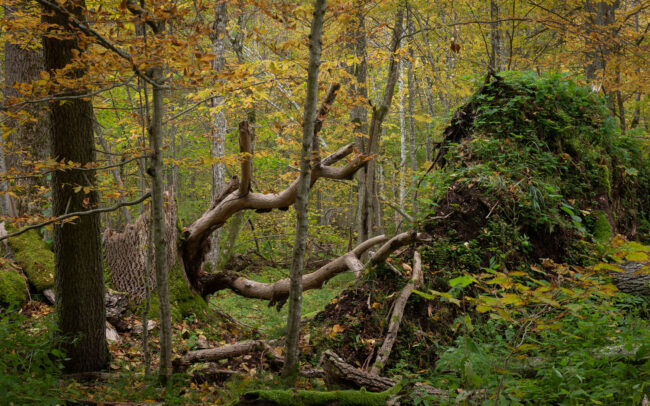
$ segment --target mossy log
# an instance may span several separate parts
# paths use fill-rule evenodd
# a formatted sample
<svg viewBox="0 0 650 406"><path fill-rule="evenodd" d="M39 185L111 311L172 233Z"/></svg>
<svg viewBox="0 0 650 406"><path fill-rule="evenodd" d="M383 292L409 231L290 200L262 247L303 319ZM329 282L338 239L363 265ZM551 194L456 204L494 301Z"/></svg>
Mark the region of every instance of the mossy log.
<svg viewBox="0 0 650 406"><path fill-rule="evenodd" d="M378 393L368 392L364 390L349 390L325 392L321 391L301 390L266 390L249 392L243 395L236 406L327 406L331 405L344 406L378 406L383 405L396 404L398 396L399 386L394 388Z"/></svg>
<svg viewBox="0 0 650 406"><path fill-rule="evenodd" d="M12 305L17 304L19 305L25 303L28 299L28 293L26 283L22 275L18 271L7 266L3 269L0 269L0 305Z"/></svg>
<svg viewBox="0 0 650 406"><path fill-rule="evenodd" d="M13 253L15 261L22 269L30 283L37 291L41 292L46 289L54 287L54 254L43 240L36 230L31 230L25 233L7 240L7 242ZM13 226L8 226L7 231L11 233L13 230Z"/></svg>

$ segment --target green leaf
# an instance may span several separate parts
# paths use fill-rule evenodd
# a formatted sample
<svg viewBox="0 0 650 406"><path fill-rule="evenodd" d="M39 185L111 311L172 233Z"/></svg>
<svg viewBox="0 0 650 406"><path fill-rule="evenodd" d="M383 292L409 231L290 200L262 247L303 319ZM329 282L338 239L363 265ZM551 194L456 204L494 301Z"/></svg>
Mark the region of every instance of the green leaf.
<svg viewBox="0 0 650 406"><path fill-rule="evenodd" d="M464 276L459 277L449 280L449 284L452 288L457 286L460 285L461 289L475 282L474 278L468 275L464 275Z"/></svg>

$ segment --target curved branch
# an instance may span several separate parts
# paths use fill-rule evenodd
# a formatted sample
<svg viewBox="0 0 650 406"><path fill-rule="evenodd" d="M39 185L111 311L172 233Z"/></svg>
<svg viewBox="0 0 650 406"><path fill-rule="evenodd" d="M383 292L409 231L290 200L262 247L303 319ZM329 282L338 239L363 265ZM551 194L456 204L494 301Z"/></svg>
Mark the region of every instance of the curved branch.
<svg viewBox="0 0 650 406"><path fill-rule="evenodd" d="M269 306L276 305L279 309L288 298L290 281L286 278L273 283L263 283L248 279L229 272L221 272L214 274L201 273L198 280L201 295L205 297L221 289L229 289L244 297L269 300ZM374 246L389 240L383 234L362 243L351 251L335 259L317 270L302 277L303 291L320 288L330 279L339 274L349 270L359 274L363 267L358 257Z"/></svg>
<svg viewBox="0 0 650 406"><path fill-rule="evenodd" d="M222 226L231 216L240 211L252 209L262 211L269 211L273 209L283 209L294 204L297 193L298 180L295 181L279 194L248 193L242 196L239 191L239 183L236 189L230 192L217 202L198 219L183 231L181 238L182 247L181 247L185 270L189 281L198 292L206 290L201 286L201 267L205 254L209 248L209 237L212 232ZM336 163L355 151L353 144L348 144L322 160L321 164L312 166L311 181L312 186L319 178L340 179L350 179L357 170L367 164L371 157L363 155L357 155L343 167L331 167L330 165ZM203 280L203 283L214 283L214 277L210 277L210 281Z"/></svg>

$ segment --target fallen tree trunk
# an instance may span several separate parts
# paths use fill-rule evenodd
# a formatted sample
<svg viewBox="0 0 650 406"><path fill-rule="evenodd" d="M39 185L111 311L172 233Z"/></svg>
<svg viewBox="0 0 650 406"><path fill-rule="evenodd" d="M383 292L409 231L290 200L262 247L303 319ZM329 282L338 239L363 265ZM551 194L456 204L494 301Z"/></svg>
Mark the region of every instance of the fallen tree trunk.
<svg viewBox="0 0 650 406"><path fill-rule="evenodd" d="M620 291L633 295L643 297L650 300L650 262L627 262L618 266L624 272L615 272L613 275L614 283Z"/></svg>
<svg viewBox="0 0 650 406"><path fill-rule="evenodd" d="M181 371L185 369L191 364L197 362L212 362L224 359L243 355L258 351L267 351L270 347L273 341L259 340L251 340L222 346L217 348L190 351L185 354L179 359L174 360L173 364L175 371Z"/></svg>
<svg viewBox="0 0 650 406"><path fill-rule="evenodd" d="M235 404L238 406L293 406L297 405L308 406L330 406L334 405L357 406L380 406L392 404L396 404L398 398L397 389L377 393L351 390L324 392L320 391L302 390L266 390L249 392L243 395L238 403Z"/></svg>
<svg viewBox="0 0 650 406"><path fill-rule="evenodd" d="M411 278L409 282L402 290L400 294L394 303L386 336L382 345L378 353L375 361L370 371L371 374L378 375L379 373L387 363L393 346L397 336L407 302L413 290L417 288L422 282L422 265L420 253L415 250L413 270Z"/></svg>
<svg viewBox="0 0 650 406"><path fill-rule="evenodd" d="M328 389L343 388L359 389L364 388L369 391L374 392L378 392L385 391L395 386L397 382L389 378L379 376L358 369L347 363L337 354L330 350L326 350L321 357L321 362L325 375L324 381Z"/></svg>
<svg viewBox="0 0 650 406"><path fill-rule="evenodd" d="M392 253L399 248L405 245L429 238L426 234L411 231L399 234L390 239L383 235L377 236L361 243L351 251L335 259L313 272L302 276L303 291L321 288L326 281L343 272L352 271L359 277L366 266L359 259L364 253L377 244L384 243L377 252L373 254L368 263L370 265L381 263ZM207 295L223 289L230 289L239 295L250 298L269 300L269 306L275 305L280 309L288 297L289 291L289 279L285 278L274 283L262 283L242 277L236 273L228 271L224 271L212 274L203 273L201 277L202 294Z"/></svg>

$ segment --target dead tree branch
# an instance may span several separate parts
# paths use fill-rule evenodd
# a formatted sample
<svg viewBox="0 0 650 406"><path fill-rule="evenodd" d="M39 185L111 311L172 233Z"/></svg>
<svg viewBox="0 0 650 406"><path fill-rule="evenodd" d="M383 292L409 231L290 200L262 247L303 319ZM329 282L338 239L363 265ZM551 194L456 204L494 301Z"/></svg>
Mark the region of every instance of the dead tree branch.
<svg viewBox="0 0 650 406"><path fill-rule="evenodd" d="M20 235L32 229L37 229L47 225L62 221L71 218L85 215L115 211L122 207L139 204L151 196L151 193L148 192L136 200L128 202L122 202L110 207L93 209L85 211L75 212L69 213L37 224L31 225L13 233L0 236L0 241Z"/></svg>
<svg viewBox="0 0 650 406"><path fill-rule="evenodd" d="M205 274L201 268L206 253L209 249L209 237L213 231L219 228L233 215L238 211L254 209L262 212L274 209L286 208L295 202L297 190L297 180L283 191L277 194L249 193L241 194L240 181L236 178L232 178L224 191L232 190L229 194L221 193L222 198L215 201L210 209L183 231L181 238L183 263L188 279L196 291L205 296L218 290L211 285L219 279L212 275ZM340 167L330 166L343 159L354 151L354 144L349 144L323 159L320 165L313 165L310 181L312 185L320 178L343 179L349 179L360 168L365 165L371 159L364 155L357 155L344 166Z"/></svg>
<svg viewBox="0 0 650 406"><path fill-rule="evenodd" d="M375 361L370 371L371 374L378 375L388 361L393 345L396 339L403 316L404 310L409 297L414 289L418 288L421 283L423 278L422 273L422 263L420 253L415 250L413 269L411 279L407 285L402 290L400 294L394 303L386 336L382 345L378 353Z"/></svg>

